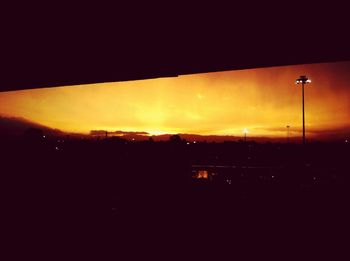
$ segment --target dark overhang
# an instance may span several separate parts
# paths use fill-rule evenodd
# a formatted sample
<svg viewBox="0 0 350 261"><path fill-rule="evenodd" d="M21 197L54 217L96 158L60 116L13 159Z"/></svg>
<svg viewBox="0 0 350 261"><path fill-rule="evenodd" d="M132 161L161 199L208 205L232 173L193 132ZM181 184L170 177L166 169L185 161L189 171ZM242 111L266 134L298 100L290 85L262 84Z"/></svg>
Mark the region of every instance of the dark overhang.
<svg viewBox="0 0 350 261"><path fill-rule="evenodd" d="M197 12L182 15L180 8L175 10L146 12L140 7L125 13L120 9L109 10L106 8L100 9L93 5L81 10L79 6L63 8L59 7L41 7L37 10L30 6L19 9L12 8L12 13L2 18L1 57L0 91L4 91L102 82L122 81L173 76L196 73L298 64L339 61L350 60L350 43L347 30L348 22L344 12L330 9L326 6L319 10L298 12L296 8L289 9L284 7L263 10L258 7L253 10L235 9L215 12L209 7L202 10L199 6ZM310 10L310 6L302 9Z"/></svg>

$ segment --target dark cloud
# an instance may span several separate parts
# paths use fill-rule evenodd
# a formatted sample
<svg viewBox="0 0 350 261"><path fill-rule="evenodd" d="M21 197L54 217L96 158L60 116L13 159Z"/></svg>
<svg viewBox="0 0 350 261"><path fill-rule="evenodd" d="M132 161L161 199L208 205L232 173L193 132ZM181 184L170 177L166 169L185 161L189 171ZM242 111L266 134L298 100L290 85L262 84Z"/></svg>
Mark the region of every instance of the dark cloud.
<svg viewBox="0 0 350 261"><path fill-rule="evenodd" d="M91 130L90 133L90 135L105 135L107 131L108 134L123 135L147 135L150 133L141 131L139 132L127 131L123 131L119 130L115 131L97 130Z"/></svg>
<svg viewBox="0 0 350 261"><path fill-rule="evenodd" d="M44 134L49 135L61 135L65 133L61 131L60 130L51 128L28 120L20 117L9 117L1 116L0 114L0 135L5 136L16 136L21 135L27 130L31 128L43 130Z"/></svg>

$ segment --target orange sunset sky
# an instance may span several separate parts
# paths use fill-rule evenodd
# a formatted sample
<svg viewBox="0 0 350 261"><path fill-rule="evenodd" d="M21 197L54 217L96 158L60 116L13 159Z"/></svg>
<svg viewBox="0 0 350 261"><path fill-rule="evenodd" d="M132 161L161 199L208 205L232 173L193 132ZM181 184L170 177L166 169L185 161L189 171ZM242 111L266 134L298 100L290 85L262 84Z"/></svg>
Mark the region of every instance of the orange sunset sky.
<svg viewBox="0 0 350 261"><path fill-rule="evenodd" d="M309 136L331 132L346 131L350 130L350 62L331 63L289 66L243 70L188 75L177 77L122 82L118 82L26 90L0 93L0 115L24 118L54 128L71 132L88 133L92 130L102 130L145 131L151 134L174 133L186 133L208 135L241 135L244 128L249 129L249 136L286 137L286 125L291 125L291 136L299 136L301 128L301 85L295 85L295 79L302 75L307 75L313 82L305 87L306 131Z"/></svg>

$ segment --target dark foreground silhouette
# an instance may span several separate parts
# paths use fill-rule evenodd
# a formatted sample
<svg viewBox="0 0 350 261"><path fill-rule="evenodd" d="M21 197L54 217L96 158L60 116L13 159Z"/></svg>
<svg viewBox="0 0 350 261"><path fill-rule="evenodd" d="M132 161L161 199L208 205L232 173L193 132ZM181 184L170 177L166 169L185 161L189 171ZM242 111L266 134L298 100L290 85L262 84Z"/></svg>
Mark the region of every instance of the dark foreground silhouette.
<svg viewBox="0 0 350 261"><path fill-rule="evenodd" d="M299 144L259 144L252 142L201 143L186 142L176 135L166 142L143 141L139 142L127 141L117 137L97 140L45 137L41 132L33 131L20 138L1 140L1 170L5 186L5 204L17 228L32 229L38 233L38 228L46 227L48 234L54 234L62 229L69 235L77 227L83 225L85 233L94 227L106 225L120 248L125 250L124 246L138 246L152 252L150 246L165 250L174 247L174 241L191 249L207 248L216 244L223 248L223 253L231 249L263 244L271 241L272 247L282 243L283 239L302 241L314 240L320 234L331 233L327 239L340 237L340 227L347 223L348 183L350 145L346 143L314 143L303 146ZM103 212L105 217L104 224L96 224Z"/></svg>

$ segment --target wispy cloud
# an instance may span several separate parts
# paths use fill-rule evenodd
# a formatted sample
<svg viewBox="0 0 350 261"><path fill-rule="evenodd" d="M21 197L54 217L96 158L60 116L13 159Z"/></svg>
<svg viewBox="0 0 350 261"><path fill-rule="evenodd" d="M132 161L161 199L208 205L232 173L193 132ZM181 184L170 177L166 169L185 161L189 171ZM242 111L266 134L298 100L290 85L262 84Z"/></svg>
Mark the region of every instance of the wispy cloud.
<svg viewBox="0 0 350 261"><path fill-rule="evenodd" d="M149 133L148 132L138 131L123 131L119 130L115 131L97 130L91 130L90 133L90 135L97 135L95 136L105 135L106 133L110 134L121 135L149 135Z"/></svg>

